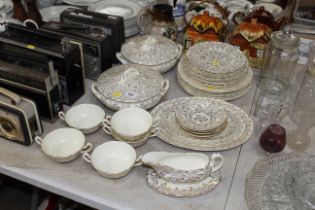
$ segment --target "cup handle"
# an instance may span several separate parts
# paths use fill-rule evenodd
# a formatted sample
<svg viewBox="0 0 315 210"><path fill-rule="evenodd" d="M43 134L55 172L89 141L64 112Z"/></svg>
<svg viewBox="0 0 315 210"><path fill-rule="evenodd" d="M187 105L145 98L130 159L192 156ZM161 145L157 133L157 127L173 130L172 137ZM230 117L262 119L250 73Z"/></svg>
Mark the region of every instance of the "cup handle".
<svg viewBox="0 0 315 210"><path fill-rule="evenodd" d="M104 120L102 122L102 126L106 125L110 126L111 124L111 118L113 118L109 115L107 116L106 116Z"/></svg>
<svg viewBox="0 0 315 210"><path fill-rule="evenodd" d="M112 131L110 130L112 130L110 126L106 124L103 124L103 128L104 132L108 134L108 135L112 135Z"/></svg>
<svg viewBox="0 0 315 210"><path fill-rule="evenodd" d="M93 145L90 143L86 143L81 150L81 154L90 152L93 148Z"/></svg>
<svg viewBox="0 0 315 210"><path fill-rule="evenodd" d="M177 58L178 60L180 58L183 52L183 47L180 43L179 45L178 43L179 51Z"/></svg>
<svg viewBox="0 0 315 210"><path fill-rule="evenodd" d="M134 167L141 166L142 164L142 160L143 156L142 155L138 157L135 162L133 166Z"/></svg>
<svg viewBox="0 0 315 210"><path fill-rule="evenodd" d="M142 33L145 33L145 30L152 18L152 13L150 9L146 8L144 9L143 9L138 13L137 18L137 25L138 27ZM145 17L145 16L149 16L150 17Z"/></svg>
<svg viewBox="0 0 315 210"><path fill-rule="evenodd" d="M102 96L101 94L97 89L96 84L94 83L92 83L91 88L93 94L94 94L100 101Z"/></svg>
<svg viewBox="0 0 315 210"><path fill-rule="evenodd" d="M123 56L120 52L117 52L116 54L116 58L123 64L128 64L129 63Z"/></svg>
<svg viewBox="0 0 315 210"><path fill-rule="evenodd" d="M42 144L43 139L41 137L37 136L36 136L34 140L35 140L35 141L40 147Z"/></svg>
<svg viewBox="0 0 315 210"><path fill-rule="evenodd" d="M222 167L224 163L224 158L221 154L217 153L213 153L211 156L210 161L210 165L212 169L212 172L218 171L221 167L222 169Z"/></svg>
<svg viewBox="0 0 315 210"><path fill-rule="evenodd" d="M164 81L163 79L163 85L162 90L161 91L163 96L168 90L170 85L169 83L169 80L165 79Z"/></svg>
<svg viewBox="0 0 315 210"><path fill-rule="evenodd" d="M89 153L83 153L82 157L86 162L91 163L92 161L91 162L91 157Z"/></svg>
<svg viewBox="0 0 315 210"><path fill-rule="evenodd" d="M58 111L58 115L61 120L65 121L65 116L64 112L60 111L59 113Z"/></svg>

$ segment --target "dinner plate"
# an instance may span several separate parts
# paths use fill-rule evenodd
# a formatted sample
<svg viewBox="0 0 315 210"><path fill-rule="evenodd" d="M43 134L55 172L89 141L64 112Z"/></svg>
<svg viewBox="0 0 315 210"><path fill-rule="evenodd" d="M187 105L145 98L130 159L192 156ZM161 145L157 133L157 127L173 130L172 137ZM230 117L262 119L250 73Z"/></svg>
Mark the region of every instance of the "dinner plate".
<svg viewBox="0 0 315 210"><path fill-rule="evenodd" d="M55 21L59 22L60 20L60 14L65 10L69 8L74 8L78 9L78 7L70 6L50 6L52 7L47 7L39 10L40 13L42 17L43 21L47 22L51 21Z"/></svg>
<svg viewBox="0 0 315 210"><path fill-rule="evenodd" d="M63 3L70 5L75 6L87 7L98 1L99 0L63 0Z"/></svg>
<svg viewBox="0 0 315 210"><path fill-rule="evenodd" d="M96 12L101 13L112 15L120 16L124 18L125 22L131 21L135 20L135 18L141 9L141 6L135 2L130 0L102 0L96 2L89 7L88 10Z"/></svg>
<svg viewBox="0 0 315 210"><path fill-rule="evenodd" d="M248 140L252 133L253 129L253 125L252 121L244 111L237 107L229 103L211 98L204 98L210 100L215 100L225 109L227 116L228 123L225 129L220 134L206 140L203 138L198 138L191 135L187 132L182 129L176 122L175 111L179 105L191 100L199 99L202 97L183 97L166 101L160 104L152 110L151 114L155 119L159 119L159 130L157 137L169 144L183 148L200 151L220 151L230 149L238 146L244 143Z"/></svg>

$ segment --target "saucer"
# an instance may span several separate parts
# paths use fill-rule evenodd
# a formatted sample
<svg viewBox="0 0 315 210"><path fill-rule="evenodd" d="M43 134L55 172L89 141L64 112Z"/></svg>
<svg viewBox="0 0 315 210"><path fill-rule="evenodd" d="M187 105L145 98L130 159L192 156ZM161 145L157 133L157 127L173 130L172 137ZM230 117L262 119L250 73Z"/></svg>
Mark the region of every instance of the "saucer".
<svg viewBox="0 0 315 210"><path fill-rule="evenodd" d="M221 179L220 171L215 172L211 173L209 177L199 182L193 183L175 183L168 181L165 180L159 177L157 173L152 170L149 170L148 173L147 177L148 181L148 185L157 191L163 194L176 197L189 197L201 195L207 193L211 191L220 183Z"/></svg>

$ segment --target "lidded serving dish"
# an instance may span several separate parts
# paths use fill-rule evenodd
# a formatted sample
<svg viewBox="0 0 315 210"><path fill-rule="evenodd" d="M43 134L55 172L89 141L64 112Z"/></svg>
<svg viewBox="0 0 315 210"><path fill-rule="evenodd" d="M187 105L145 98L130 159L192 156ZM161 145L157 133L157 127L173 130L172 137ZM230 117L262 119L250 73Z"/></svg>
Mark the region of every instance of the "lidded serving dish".
<svg viewBox="0 0 315 210"><path fill-rule="evenodd" d="M121 49L121 52L116 54L117 58L124 64L131 63L136 64L140 64L151 68L162 73L167 71L171 69L177 62L182 53L182 46L167 38L162 36L150 35L139 36L135 37L124 43Z"/></svg>
<svg viewBox="0 0 315 210"><path fill-rule="evenodd" d="M133 107L137 107L145 109L148 109L156 105L166 93L169 87L169 81L165 79L157 72L151 71L147 68L139 65L131 64L126 65L122 65L116 66L102 73L99 77L96 83L92 83L92 92L103 104L109 108L114 110L118 110L122 108Z"/></svg>

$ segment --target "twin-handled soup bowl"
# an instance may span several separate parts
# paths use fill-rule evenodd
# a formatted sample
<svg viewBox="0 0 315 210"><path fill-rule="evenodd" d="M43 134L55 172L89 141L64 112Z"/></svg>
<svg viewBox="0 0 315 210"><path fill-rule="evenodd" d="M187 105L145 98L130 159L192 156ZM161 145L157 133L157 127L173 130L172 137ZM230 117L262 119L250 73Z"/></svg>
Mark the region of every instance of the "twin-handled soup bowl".
<svg viewBox="0 0 315 210"><path fill-rule="evenodd" d="M51 159L58 162L67 162L75 159L82 153L91 151L93 147L91 143L86 143L84 134L80 131L76 129L72 128L59 128L47 134L43 139L39 137L35 137L36 143L41 146L41 149L44 154Z"/></svg>
<svg viewBox="0 0 315 210"><path fill-rule="evenodd" d="M153 123L153 119L150 113L143 109L134 107L122 109L117 112L111 117L107 116L103 124L103 128L106 133L113 136L116 140L122 140L128 142L135 142L155 135L157 131L157 126L152 126L156 123Z"/></svg>
<svg viewBox="0 0 315 210"><path fill-rule="evenodd" d="M87 134L95 132L100 126L105 117L105 113L103 109L102 110L99 106L92 104L82 104L75 106L67 111L66 113L62 112L57 113L61 119L65 121L68 126L74 128L81 130L83 133Z"/></svg>
<svg viewBox="0 0 315 210"><path fill-rule="evenodd" d="M92 154L86 153L83 154L83 159L88 162L91 163L95 170L99 172L103 176L107 178L120 178L128 174L132 167L139 165L136 155L136 152L133 147L126 143L117 141L109 141L97 147L93 150Z"/></svg>

